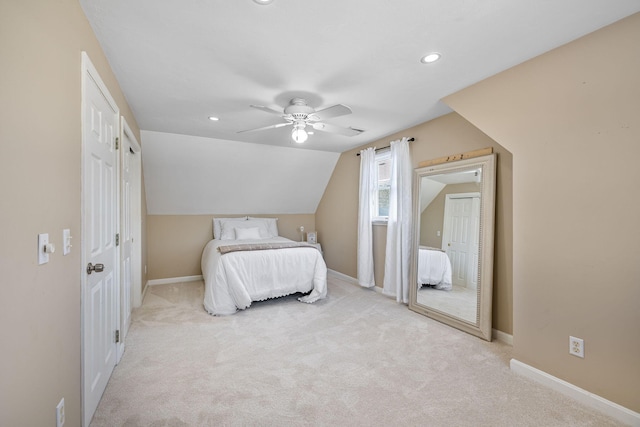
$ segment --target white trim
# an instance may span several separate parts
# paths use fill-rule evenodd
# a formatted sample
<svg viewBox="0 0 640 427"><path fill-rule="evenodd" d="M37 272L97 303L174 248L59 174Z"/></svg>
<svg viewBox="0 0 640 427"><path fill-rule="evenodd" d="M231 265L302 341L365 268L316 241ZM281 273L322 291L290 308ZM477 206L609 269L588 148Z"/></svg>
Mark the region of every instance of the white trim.
<svg viewBox="0 0 640 427"><path fill-rule="evenodd" d="M331 269L327 269L327 271L328 275L332 275L339 279L359 286L357 279L347 275Z"/></svg>
<svg viewBox="0 0 640 427"><path fill-rule="evenodd" d="M508 345L513 346L513 336L504 332L500 331L496 329L492 329L492 337L494 340L499 341L503 343Z"/></svg>
<svg viewBox="0 0 640 427"><path fill-rule="evenodd" d="M147 281L145 285L143 292L142 290L141 303L141 307L144 302L145 297L148 289L149 289L149 281Z"/></svg>
<svg viewBox="0 0 640 427"><path fill-rule="evenodd" d="M127 135L130 139L131 145L131 149L136 153L140 153L141 151L141 147L135 135L126 121L125 117L121 115L122 133Z"/></svg>
<svg viewBox="0 0 640 427"><path fill-rule="evenodd" d="M546 386L576 400L581 403L614 418L623 423L634 426L640 426L640 414L585 390L515 359L511 359L510 364L510 368L514 372Z"/></svg>
<svg viewBox="0 0 640 427"><path fill-rule="evenodd" d="M479 198L481 197L480 192L470 192L468 193L456 193L446 194L446 198L452 199L471 198Z"/></svg>
<svg viewBox="0 0 640 427"><path fill-rule="evenodd" d="M196 281L203 280L203 275L199 275L195 276L188 276L169 278L147 280L147 287L150 286L169 284L178 283L191 282ZM145 290L146 293L146 287Z"/></svg>
<svg viewBox="0 0 640 427"><path fill-rule="evenodd" d="M331 269L327 269L328 275L331 275L339 279L344 281L358 286L359 288L372 290L383 295L383 291L381 287L375 286L368 288L360 286L357 279L339 272Z"/></svg>

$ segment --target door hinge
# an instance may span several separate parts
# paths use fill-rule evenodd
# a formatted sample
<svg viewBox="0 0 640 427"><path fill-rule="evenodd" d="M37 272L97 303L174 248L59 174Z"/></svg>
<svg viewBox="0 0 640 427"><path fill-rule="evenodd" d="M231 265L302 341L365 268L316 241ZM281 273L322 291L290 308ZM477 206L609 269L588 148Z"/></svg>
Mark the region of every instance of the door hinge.
<svg viewBox="0 0 640 427"><path fill-rule="evenodd" d="M115 149L118 150L119 148L119 139L117 136L115 139Z"/></svg>
<svg viewBox="0 0 640 427"><path fill-rule="evenodd" d="M115 342L118 343L120 342L120 332L121 331L117 330L115 332Z"/></svg>
<svg viewBox="0 0 640 427"><path fill-rule="evenodd" d="M119 246L120 242L120 236L118 232L115 237L116 246Z"/></svg>

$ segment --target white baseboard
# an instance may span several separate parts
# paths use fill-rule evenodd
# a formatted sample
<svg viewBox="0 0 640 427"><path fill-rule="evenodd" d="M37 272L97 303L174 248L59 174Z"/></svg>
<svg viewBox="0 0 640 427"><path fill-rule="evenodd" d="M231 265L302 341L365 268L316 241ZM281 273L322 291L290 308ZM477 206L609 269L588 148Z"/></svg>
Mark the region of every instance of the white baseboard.
<svg viewBox="0 0 640 427"><path fill-rule="evenodd" d="M141 305L145 302L144 301L148 288L149 290L149 285L150 285L148 280L147 280L146 284L142 293L141 302L140 306Z"/></svg>
<svg viewBox="0 0 640 427"><path fill-rule="evenodd" d="M328 275L332 275L337 278L363 288L364 289L370 289L378 293L382 294L382 288L375 286L371 288L361 287L357 279L339 272L334 270L328 269L327 268L328 274Z"/></svg>
<svg viewBox="0 0 640 427"><path fill-rule="evenodd" d="M357 279L347 275L331 269L327 269L328 276L329 275L331 275L336 277L337 278L350 283L357 285L359 285Z"/></svg>
<svg viewBox="0 0 640 427"><path fill-rule="evenodd" d="M585 405L599 411L628 425L635 426L640 426L640 414L622 406L587 391L538 369L512 358L510 362L510 367L512 371L535 381L561 393L572 398Z"/></svg>
<svg viewBox="0 0 640 427"><path fill-rule="evenodd" d="M503 343L508 345L513 346L513 336L504 332L494 329L492 329L492 338L497 341L499 341Z"/></svg>
<svg viewBox="0 0 640 427"><path fill-rule="evenodd" d="M178 283L187 282L191 282L200 280L204 280L202 275L198 275L196 276L187 276L170 278L160 279L156 279L148 280L147 285L148 286L160 285Z"/></svg>

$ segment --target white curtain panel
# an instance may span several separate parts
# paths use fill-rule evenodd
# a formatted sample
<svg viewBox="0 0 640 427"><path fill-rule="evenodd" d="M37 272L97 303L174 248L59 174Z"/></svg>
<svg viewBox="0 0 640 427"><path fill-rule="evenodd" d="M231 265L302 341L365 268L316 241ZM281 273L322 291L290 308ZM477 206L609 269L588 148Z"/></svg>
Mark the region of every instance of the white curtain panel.
<svg viewBox="0 0 640 427"><path fill-rule="evenodd" d="M410 266L412 206L412 165L410 155L408 137L401 140L391 142L391 167L389 213L387 229L387 243L385 259L385 271L383 285L383 294L395 297L398 302L408 303L409 291L409 276Z"/></svg>
<svg viewBox="0 0 640 427"><path fill-rule="evenodd" d="M372 218L374 214L375 200L375 194L377 190L377 174L375 152L375 148L368 148L361 151L359 202L358 229L357 256L357 275L359 284L364 287L370 288L375 286L374 275L373 252L372 223Z"/></svg>

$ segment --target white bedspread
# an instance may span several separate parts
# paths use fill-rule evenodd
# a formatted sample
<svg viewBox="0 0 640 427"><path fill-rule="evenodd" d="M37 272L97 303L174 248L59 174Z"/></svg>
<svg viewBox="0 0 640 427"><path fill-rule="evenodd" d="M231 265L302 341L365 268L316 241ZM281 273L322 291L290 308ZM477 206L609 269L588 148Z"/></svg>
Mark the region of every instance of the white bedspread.
<svg viewBox="0 0 640 427"><path fill-rule="evenodd" d="M244 309L250 306L252 302L283 296L298 292L311 293L298 299L303 302L310 303L326 297L327 289L327 268L321 253L316 248L292 248L233 252L221 255L217 248L225 245L243 243L288 242L287 238L275 237L267 240L250 240L234 241L213 239L207 244L203 252L201 263L205 286L204 307L211 315L226 315L235 313L239 309Z"/></svg>
<svg viewBox="0 0 640 427"><path fill-rule="evenodd" d="M418 261L418 288L422 285L430 285L434 286L438 289L448 290L452 289L452 268L449 258L446 253L439 250L434 250L424 247L420 247Z"/></svg>

